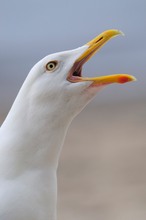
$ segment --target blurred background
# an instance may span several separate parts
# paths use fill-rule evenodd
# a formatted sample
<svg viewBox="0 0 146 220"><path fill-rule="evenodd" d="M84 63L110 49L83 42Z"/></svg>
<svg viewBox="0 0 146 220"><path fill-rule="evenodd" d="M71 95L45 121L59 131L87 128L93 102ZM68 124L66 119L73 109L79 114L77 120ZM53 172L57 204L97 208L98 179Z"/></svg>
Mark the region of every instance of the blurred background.
<svg viewBox="0 0 146 220"><path fill-rule="evenodd" d="M146 30L145 26L146 20L146 0L128 0L119 1L115 0L106 1L92 0L88 1L78 0L71 1L63 0L59 1L41 0L14 0L10 1L6 0L1 2L0 13L0 119L1 123L7 114L23 82L32 66L43 57L51 53L76 48L84 44L106 29L120 29L125 33L125 37L120 36L112 40L100 50L100 52L85 65L84 74L90 76L118 73L129 73L133 75L137 78L136 82L119 85L112 85L101 91L88 107L75 119L69 130L61 156L58 172L58 220L76 219L109 220L142 220L146 219L146 108L146 69L145 65L146 61Z"/></svg>

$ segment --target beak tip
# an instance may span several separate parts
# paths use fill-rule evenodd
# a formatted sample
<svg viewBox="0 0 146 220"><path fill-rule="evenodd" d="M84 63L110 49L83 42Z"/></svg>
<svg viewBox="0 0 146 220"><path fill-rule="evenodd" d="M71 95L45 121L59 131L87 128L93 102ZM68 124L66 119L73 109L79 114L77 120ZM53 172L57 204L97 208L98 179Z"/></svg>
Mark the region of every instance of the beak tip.
<svg viewBox="0 0 146 220"><path fill-rule="evenodd" d="M123 33L120 29L119 32L119 34L123 36L125 36L124 31Z"/></svg>
<svg viewBox="0 0 146 220"><path fill-rule="evenodd" d="M123 31L116 29L111 30L113 29L109 30L109 33L111 33L111 36L114 37L115 37L119 35L125 36L124 32L121 32Z"/></svg>
<svg viewBox="0 0 146 220"><path fill-rule="evenodd" d="M137 81L137 80L134 76L128 75L122 75L124 76L119 76L118 81L118 83L122 84L125 83L132 81Z"/></svg>

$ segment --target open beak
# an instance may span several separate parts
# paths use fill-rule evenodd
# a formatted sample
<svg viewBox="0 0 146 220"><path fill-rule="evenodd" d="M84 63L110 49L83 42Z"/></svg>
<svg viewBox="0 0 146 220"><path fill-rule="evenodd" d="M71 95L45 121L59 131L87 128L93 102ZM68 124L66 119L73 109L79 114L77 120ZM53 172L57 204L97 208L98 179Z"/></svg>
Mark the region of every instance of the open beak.
<svg viewBox="0 0 146 220"><path fill-rule="evenodd" d="M71 82L76 83L74 82L92 81L93 83L92 85L94 86L103 84L120 83L125 83L131 81L135 81L136 79L136 78L130 75L126 74L118 74L102 76L89 78L87 77L82 77L81 72L82 67L84 63L88 61L106 42L112 38L118 35L123 34L121 31L115 30L107 30L96 37L85 45L89 46L88 47L84 53L77 59L72 68L68 77L68 80Z"/></svg>

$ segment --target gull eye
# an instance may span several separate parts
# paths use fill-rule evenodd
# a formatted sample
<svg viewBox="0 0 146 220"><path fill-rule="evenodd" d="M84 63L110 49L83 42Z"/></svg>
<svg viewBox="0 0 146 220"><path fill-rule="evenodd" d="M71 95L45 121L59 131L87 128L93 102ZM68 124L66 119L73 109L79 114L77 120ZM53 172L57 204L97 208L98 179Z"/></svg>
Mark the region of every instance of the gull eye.
<svg viewBox="0 0 146 220"><path fill-rule="evenodd" d="M50 61L50 62L46 64L46 68L48 71L52 71L56 68L57 64L57 61Z"/></svg>

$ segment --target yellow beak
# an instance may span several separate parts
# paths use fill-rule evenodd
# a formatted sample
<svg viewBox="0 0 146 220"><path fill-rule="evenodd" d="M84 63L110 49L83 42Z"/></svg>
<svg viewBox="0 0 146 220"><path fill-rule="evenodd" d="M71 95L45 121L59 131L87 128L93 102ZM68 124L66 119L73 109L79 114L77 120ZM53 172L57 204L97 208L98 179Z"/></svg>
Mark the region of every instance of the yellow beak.
<svg viewBox="0 0 146 220"><path fill-rule="evenodd" d="M106 42L112 38L118 36L116 35L124 34L120 31L116 30L107 30L99 35L85 45L88 45L88 47L86 51L76 60L76 63L78 63L81 65L88 61ZM83 77L78 77L71 80L70 78L70 81L74 82L89 81L93 81L93 85L105 84L118 83L125 83L131 81L135 81L136 79L135 77L127 74L113 74L115 75L110 75L95 77L91 78Z"/></svg>

